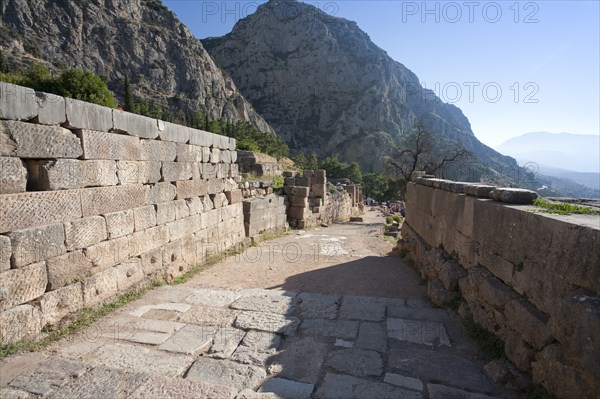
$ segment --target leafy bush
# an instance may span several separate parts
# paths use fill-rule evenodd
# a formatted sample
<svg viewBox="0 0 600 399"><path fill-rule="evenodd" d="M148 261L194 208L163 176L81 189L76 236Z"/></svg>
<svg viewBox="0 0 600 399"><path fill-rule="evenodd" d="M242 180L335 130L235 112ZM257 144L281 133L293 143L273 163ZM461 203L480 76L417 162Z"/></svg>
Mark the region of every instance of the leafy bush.
<svg viewBox="0 0 600 399"><path fill-rule="evenodd" d="M395 218L391 215L389 215L386 217L385 224L390 225L391 225L394 219Z"/></svg>
<svg viewBox="0 0 600 399"><path fill-rule="evenodd" d="M247 138L237 141L237 146L236 144L237 149L242 150L256 152L260 152L260 148L258 144L254 140Z"/></svg>
<svg viewBox="0 0 600 399"><path fill-rule="evenodd" d="M363 179L362 174L360 167L357 162L348 163L339 161L337 154L323 159L318 166L322 169L325 169L328 177L333 178L346 178L350 179L354 183L361 183Z"/></svg>
<svg viewBox="0 0 600 399"><path fill-rule="evenodd" d="M393 220L399 223L400 224L404 221L403 217L399 215L395 215L394 217L393 215Z"/></svg>

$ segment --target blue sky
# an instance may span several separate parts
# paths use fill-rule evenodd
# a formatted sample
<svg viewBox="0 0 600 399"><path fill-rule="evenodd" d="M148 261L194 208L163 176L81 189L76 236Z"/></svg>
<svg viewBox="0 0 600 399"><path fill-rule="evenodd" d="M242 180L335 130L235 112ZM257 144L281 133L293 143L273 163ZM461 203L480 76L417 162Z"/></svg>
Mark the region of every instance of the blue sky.
<svg viewBox="0 0 600 399"><path fill-rule="evenodd" d="M496 146L512 137L535 131L563 132L596 135L600 133L600 1L444 1L438 2L377 0L313 1L306 2L332 15L356 21L376 45L417 74L423 85L433 90L445 101L459 106L471 122L474 133L485 144ZM231 31L236 21L254 12L261 1L162 0L164 4L176 13L198 38L223 35Z"/></svg>

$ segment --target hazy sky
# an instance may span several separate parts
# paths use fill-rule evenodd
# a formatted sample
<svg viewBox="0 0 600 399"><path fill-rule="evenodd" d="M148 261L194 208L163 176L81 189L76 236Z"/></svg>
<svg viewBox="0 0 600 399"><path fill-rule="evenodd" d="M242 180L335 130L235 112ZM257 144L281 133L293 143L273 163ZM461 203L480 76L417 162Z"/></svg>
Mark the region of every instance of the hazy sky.
<svg viewBox="0 0 600 399"><path fill-rule="evenodd" d="M373 42L414 72L425 86L435 91L442 100L459 106L471 122L474 133L485 144L496 146L512 137L534 131L564 132L600 135L600 1L447 1L435 2L374 0L347 0L342 1L303 1L333 15L355 21L371 38ZM237 20L253 13L262 1L163 0L164 4L176 13L198 38L223 35L230 31Z"/></svg>

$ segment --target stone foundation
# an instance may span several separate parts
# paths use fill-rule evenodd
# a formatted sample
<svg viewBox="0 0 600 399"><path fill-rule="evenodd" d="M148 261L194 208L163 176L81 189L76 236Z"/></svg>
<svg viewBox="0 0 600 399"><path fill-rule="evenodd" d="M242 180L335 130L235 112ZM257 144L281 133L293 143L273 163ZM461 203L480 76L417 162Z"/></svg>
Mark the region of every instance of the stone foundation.
<svg viewBox="0 0 600 399"><path fill-rule="evenodd" d="M593 398L600 392L600 239L600 216L575 215L563 216L533 212L533 206L509 204L530 202L534 195L523 190L503 189L479 185L422 178L408 184L406 201L407 215L402 230L401 251L410 254L422 276L428 280L428 293L432 301L441 307L462 302L458 312L464 316L472 316L475 322L503 340L506 355L520 370L531 373L534 380L559 398Z"/></svg>

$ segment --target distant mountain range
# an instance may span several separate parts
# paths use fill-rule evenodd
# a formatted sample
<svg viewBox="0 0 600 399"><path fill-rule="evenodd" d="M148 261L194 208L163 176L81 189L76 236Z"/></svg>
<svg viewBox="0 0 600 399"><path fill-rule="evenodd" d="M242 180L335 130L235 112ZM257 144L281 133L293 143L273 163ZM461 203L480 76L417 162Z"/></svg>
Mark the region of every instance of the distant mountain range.
<svg viewBox="0 0 600 399"><path fill-rule="evenodd" d="M600 191L600 135L585 135L566 133L532 132L511 139L496 147L497 151L515 158L521 165L530 164L540 174L549 177L553 177L580 184L592 189Z"/></svg>

